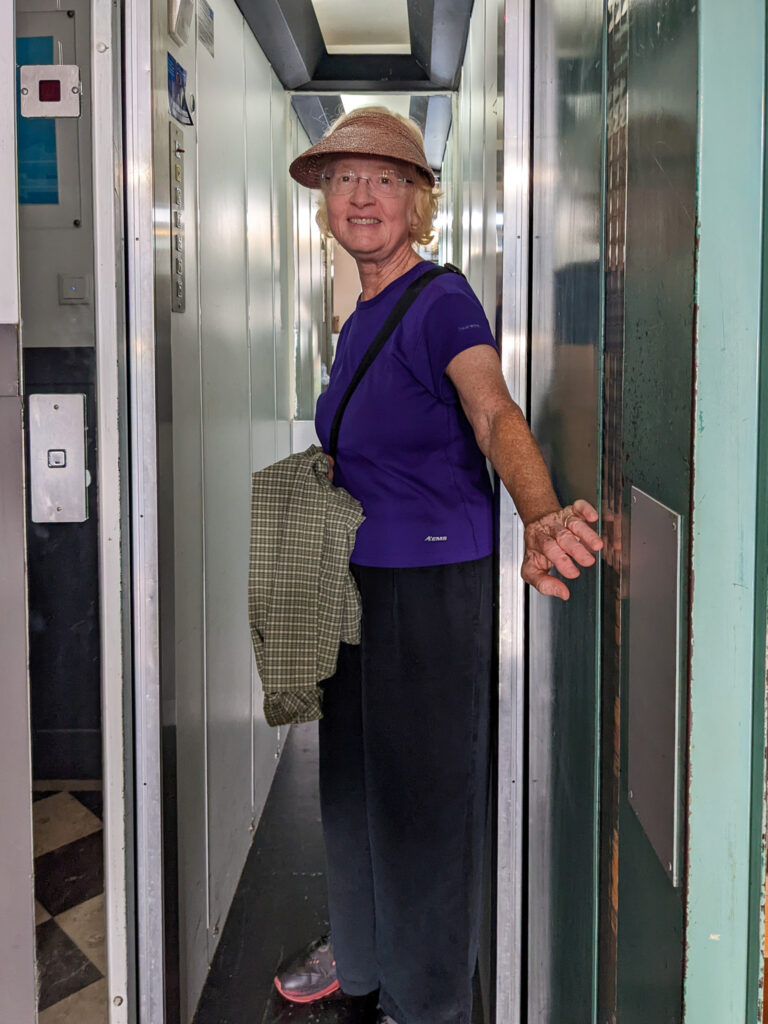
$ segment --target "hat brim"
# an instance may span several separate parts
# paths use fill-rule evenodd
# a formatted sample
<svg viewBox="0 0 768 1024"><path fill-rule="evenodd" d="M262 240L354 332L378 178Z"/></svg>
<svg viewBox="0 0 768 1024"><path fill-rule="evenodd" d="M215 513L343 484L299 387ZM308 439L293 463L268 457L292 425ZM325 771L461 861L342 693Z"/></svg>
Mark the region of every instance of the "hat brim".
<svg viewBox="0 0 768 1024"><path fill-rule="evenodd" d="M293 160L288 171L296 181L309 188L321 188L322 173L329 157L346 155L351 156L392 159L411 164L425 177L432 188L435 184L435 175L419 146L406 127L399 124L389 115L372 115L351 119Z"/></svg>

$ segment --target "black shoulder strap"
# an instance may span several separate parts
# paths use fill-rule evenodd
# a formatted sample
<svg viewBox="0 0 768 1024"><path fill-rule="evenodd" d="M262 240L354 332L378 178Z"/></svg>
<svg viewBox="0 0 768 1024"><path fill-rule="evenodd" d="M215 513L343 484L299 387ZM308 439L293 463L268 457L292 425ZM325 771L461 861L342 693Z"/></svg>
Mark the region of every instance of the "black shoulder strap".
<svg viewBox="0 0 768 1024"><path fill-rule="evenodd" d="M335 414L331 427L328 454L335 459L337 454L339 430L343 415L354 391L384 345L407 311L428 284L435 278L446 273L462 273L459 269L450 264L443 266L437 266L416 278L406 289L393 308L364 355L343 395Z"/></svg>

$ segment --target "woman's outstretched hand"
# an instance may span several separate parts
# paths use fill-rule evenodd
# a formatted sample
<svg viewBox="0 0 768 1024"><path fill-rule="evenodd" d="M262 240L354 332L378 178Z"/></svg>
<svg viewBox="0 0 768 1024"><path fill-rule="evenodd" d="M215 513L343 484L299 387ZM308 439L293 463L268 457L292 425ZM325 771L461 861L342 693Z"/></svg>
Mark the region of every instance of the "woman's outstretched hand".
<svg viewBox="0 0 768 1024"><path fill-rule="evenodd" d="M544 595L568 600L570 593L565 583L549 573L554 569L567 579L576 579L580 574L579 566L588 567L595 563L594 553L603 547L602 540L589 524L598 521L598 513L587 501L580 499L557 512L550 513L530 523L525 529L525 554L521 571L522 579Z"/></svg>

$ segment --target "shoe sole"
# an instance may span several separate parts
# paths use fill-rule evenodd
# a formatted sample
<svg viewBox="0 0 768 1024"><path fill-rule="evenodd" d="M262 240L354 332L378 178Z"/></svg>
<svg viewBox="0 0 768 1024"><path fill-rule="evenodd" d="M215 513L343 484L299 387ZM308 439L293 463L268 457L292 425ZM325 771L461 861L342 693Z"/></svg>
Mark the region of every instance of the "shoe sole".
<svg viewBox="0 0 768 1024"><path fill-rule="evenodd" d="M282 997L291 1002L301 1004L308 1004L325 998L339 989L339 984L338 980L333 981L331 984L321 991L307 995L299 995L286 992L281 985L277 975L274 979L275 986Z"/></svg>

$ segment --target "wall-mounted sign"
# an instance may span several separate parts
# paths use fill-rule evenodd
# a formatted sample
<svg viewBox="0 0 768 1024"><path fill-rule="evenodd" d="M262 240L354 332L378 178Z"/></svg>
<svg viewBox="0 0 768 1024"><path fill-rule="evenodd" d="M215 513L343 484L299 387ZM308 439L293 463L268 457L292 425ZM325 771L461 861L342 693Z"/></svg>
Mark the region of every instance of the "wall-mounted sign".
<svg viewBox="0 0 768 1024"><path fill-rule="evenodd" d="M212 56L214 56L214 12L206 0L199 0L198 7L198 38L203 44Z"/></svg>
<svg viewBox="0 0 768 1024"><path fill-rule="evenodd" d="M168 0L168 23L169 33L176 43L182 45L187 42L194 9L194 0Z"/></svg>
<svg viewBox="0 0 768 1024"><path fill-rule="evenodd" d="M168 79L169 111L172 117L181 123L190 126L193 122L187 103L185 91L187 76L187 72L175 59L172 55L168 52Z"/></svg>

